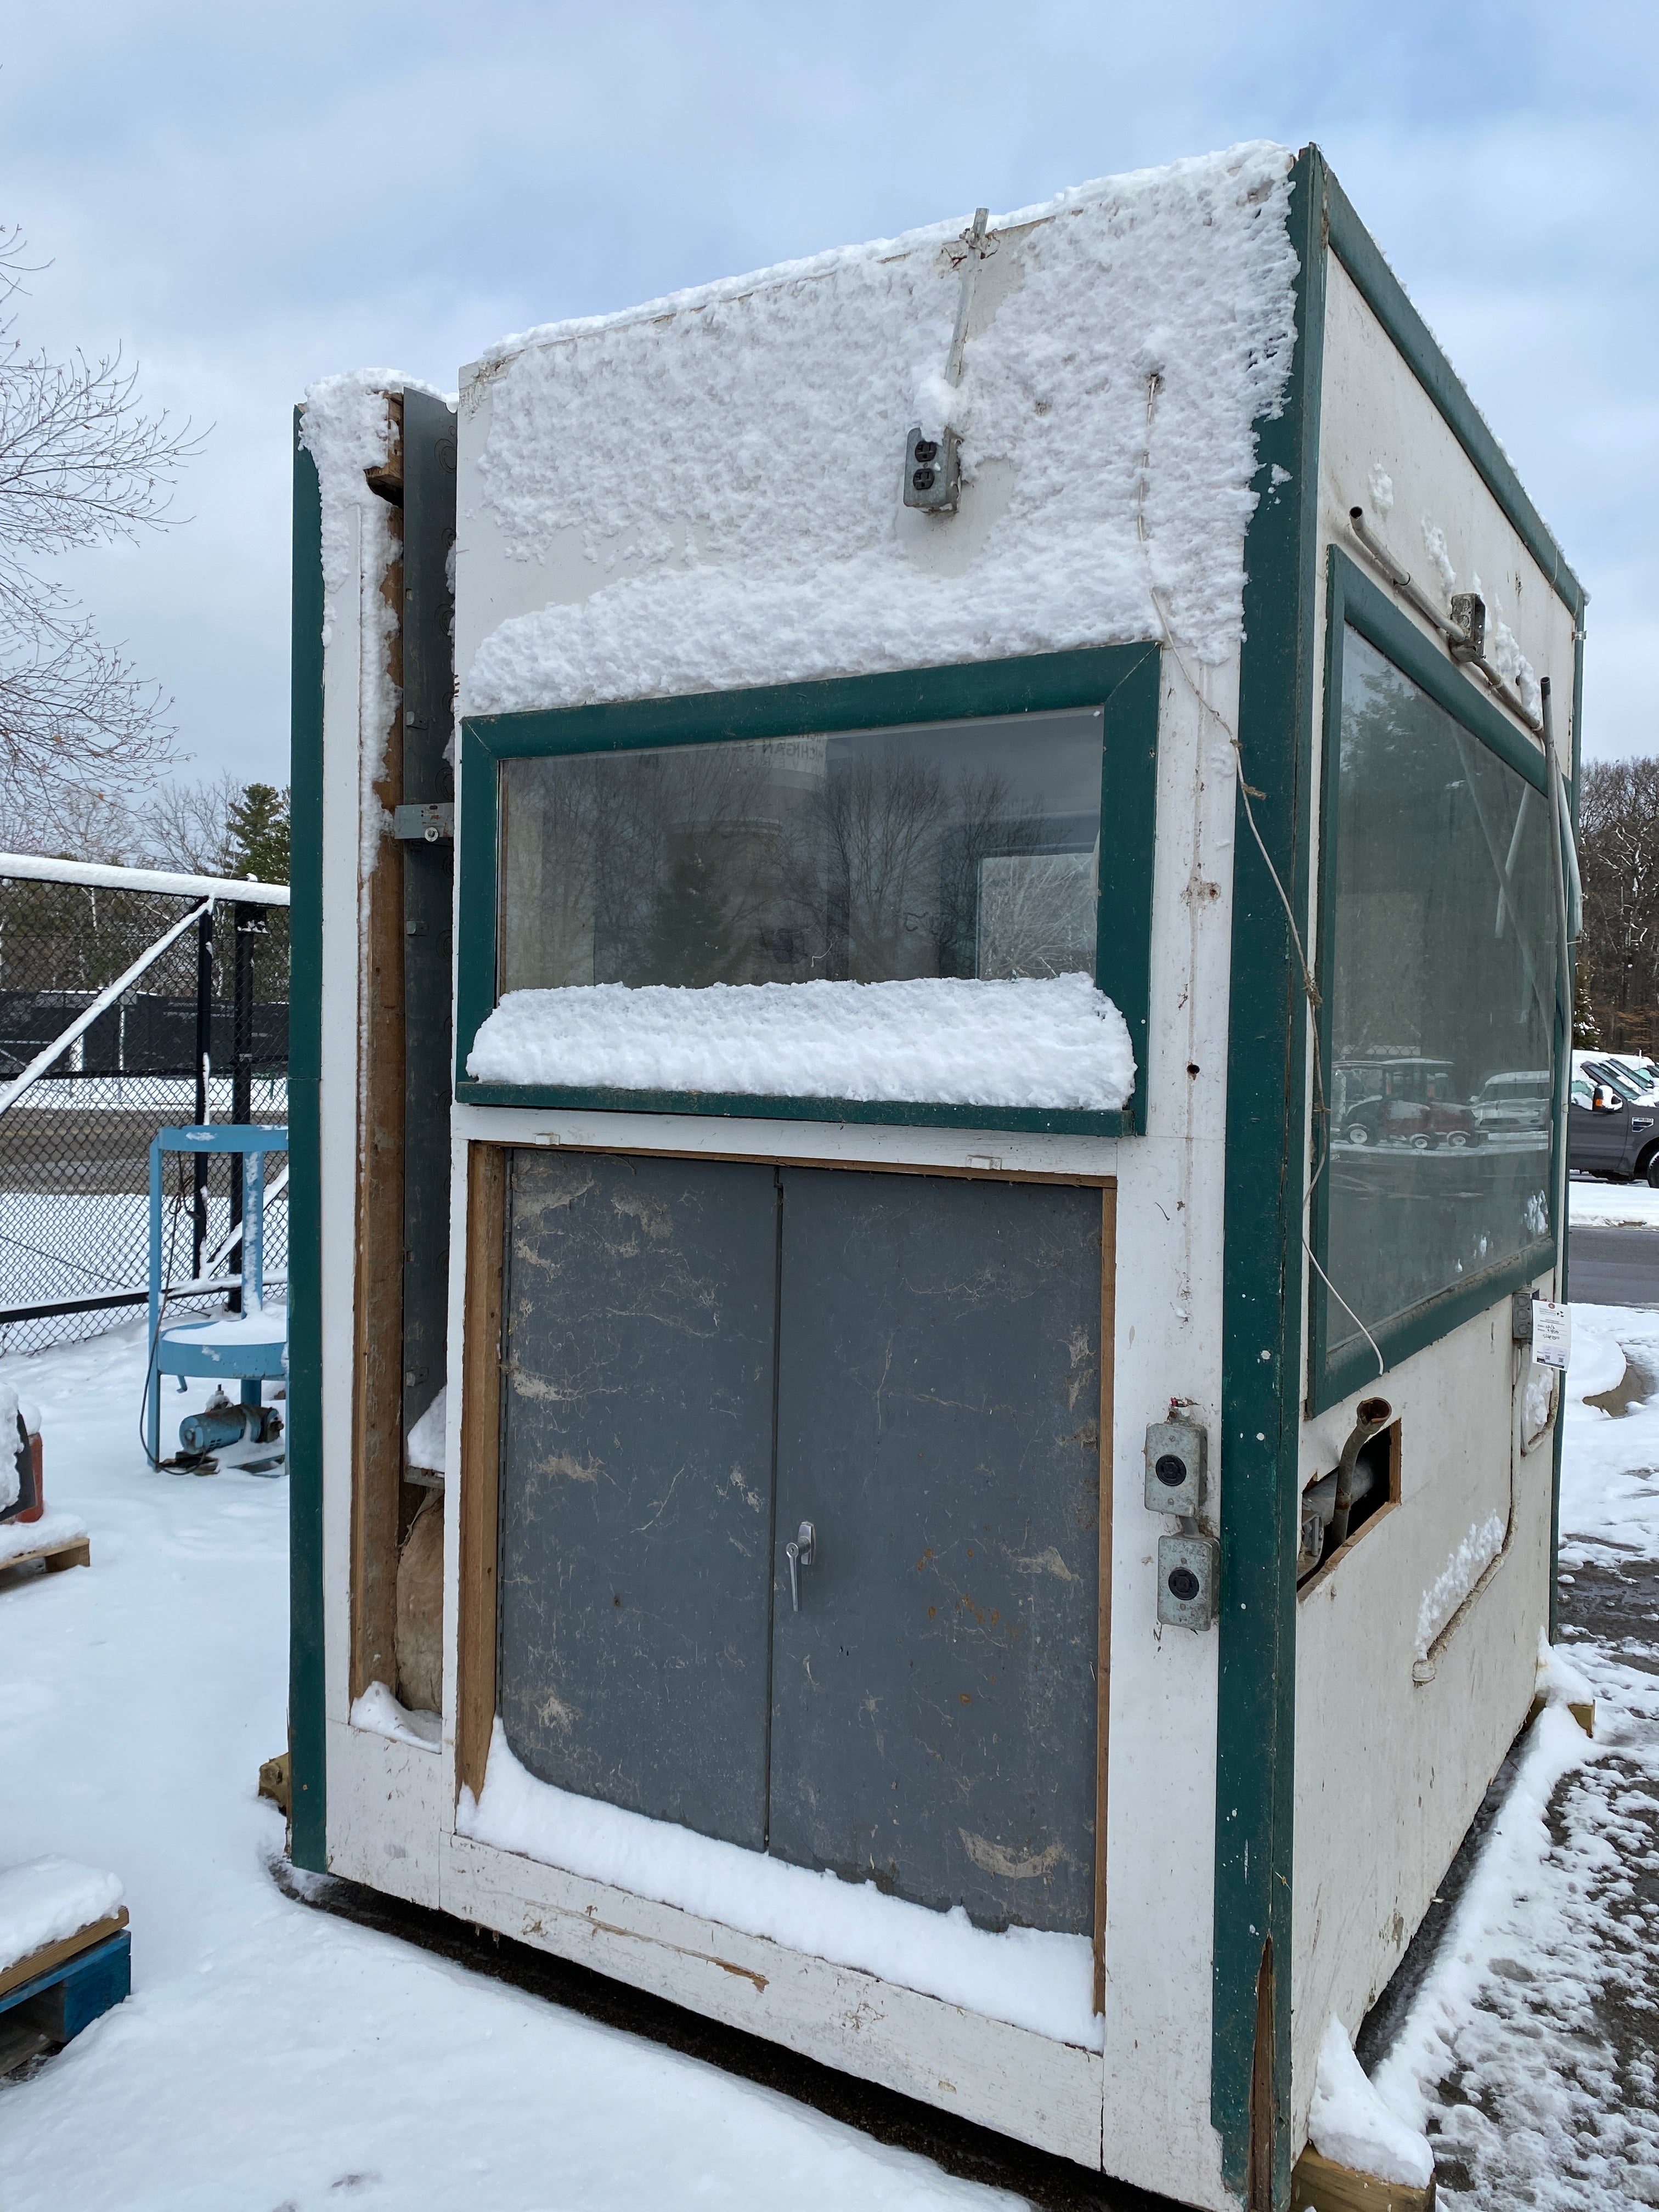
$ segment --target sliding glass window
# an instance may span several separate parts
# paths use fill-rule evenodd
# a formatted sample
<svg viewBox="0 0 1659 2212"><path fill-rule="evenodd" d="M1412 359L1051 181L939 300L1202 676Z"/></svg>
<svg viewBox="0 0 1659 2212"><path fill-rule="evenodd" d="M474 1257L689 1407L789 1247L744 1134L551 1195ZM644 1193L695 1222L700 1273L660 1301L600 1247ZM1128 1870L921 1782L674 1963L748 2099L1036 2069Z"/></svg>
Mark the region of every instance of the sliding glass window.
<svg viewBox="0 0 1659 2212"><path fill-rule="evenodd" d="M1497 748L1475 733L1480 717L1456 715L1349 621L1334 641L1324 814L1322 1099L1316 1099L1315 1162L1328 1147L1316 1201L1315 1403L1329 1403L1377 1370L1367 1331L1390 1362L1462 1319L1481 1285L1494 1297L1544 1258L1551 1233L1552 1065L1556 1024L1556 921L1547 799L1518 737ZM1425 672L1441 692L1468 682L1444 665Z"/></svg>

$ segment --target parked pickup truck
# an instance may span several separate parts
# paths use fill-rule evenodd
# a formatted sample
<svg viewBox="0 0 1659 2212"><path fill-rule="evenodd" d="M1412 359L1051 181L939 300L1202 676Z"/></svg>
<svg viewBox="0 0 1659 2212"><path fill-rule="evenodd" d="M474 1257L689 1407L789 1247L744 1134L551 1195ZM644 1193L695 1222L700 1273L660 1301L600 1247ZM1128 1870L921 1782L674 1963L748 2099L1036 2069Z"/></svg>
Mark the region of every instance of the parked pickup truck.
<svg viewBox="0 0 1659 2212"><path fill-rule="evenodd" d="M1659 1104L1636 1073L1608 1060L1584 1060L1576 1066L1571 1089L1568 1120L1568 1162L1570 1169L1621 1181L1642 1178L1659 1188Z"/></svg>

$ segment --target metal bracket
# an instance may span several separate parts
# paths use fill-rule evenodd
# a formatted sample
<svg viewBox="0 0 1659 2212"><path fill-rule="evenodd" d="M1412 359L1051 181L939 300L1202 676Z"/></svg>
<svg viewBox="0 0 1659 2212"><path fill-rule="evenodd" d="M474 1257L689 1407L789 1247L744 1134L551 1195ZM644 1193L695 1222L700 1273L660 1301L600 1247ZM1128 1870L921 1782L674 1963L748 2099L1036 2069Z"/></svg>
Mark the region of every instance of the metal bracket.
<svg viewBox="0 0 1659 2212"><path fill-rule="evenodd" d="M454 841L454 807L451 802L422 805L399 805L394 813L394 836L400 841L423 842L430 844Z"/></svg>

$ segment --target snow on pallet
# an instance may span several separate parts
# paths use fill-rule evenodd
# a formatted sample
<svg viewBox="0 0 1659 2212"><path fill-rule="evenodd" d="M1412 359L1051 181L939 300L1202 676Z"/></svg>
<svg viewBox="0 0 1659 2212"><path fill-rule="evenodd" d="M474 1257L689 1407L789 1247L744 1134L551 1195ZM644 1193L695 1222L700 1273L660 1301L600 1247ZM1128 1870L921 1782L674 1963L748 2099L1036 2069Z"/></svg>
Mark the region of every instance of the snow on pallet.
<svg viewBox="0 0 1659 2212"><path fill-rule="evenodd" d="M80 1518L68 1512L53 1512L33 1522L0 1526L0 1571L43 1561L48 1573L90 1565L90 1534Z"/></svg>
<svg viewBox="0 0 1659 2212"><path fill-rule="evenodd" d="M66 2043L129 1994L131 1942L121 1883L113 1874L50 1855L0 1872L0 2069L51 2045Z"/></svg>

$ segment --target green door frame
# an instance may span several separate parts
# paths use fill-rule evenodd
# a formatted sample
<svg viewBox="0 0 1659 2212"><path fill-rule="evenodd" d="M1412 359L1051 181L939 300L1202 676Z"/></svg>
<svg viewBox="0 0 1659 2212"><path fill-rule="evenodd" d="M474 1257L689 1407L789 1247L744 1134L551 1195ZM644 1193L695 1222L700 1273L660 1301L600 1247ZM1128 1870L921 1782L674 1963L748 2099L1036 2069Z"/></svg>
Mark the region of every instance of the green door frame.
<svg viewBox="0 0 1659 2212"><path fill-rule="evenodd" d="M290 1518L290 1632L289 1670L290 1850L295 1865L319 1872L327 1869L324 1651L320 1126L325 584L322 567L320 484L315 459L302 444L302 409L294 410L291 762L290 1016L289 1086L289 1364L287 1447Z"/></svg>

